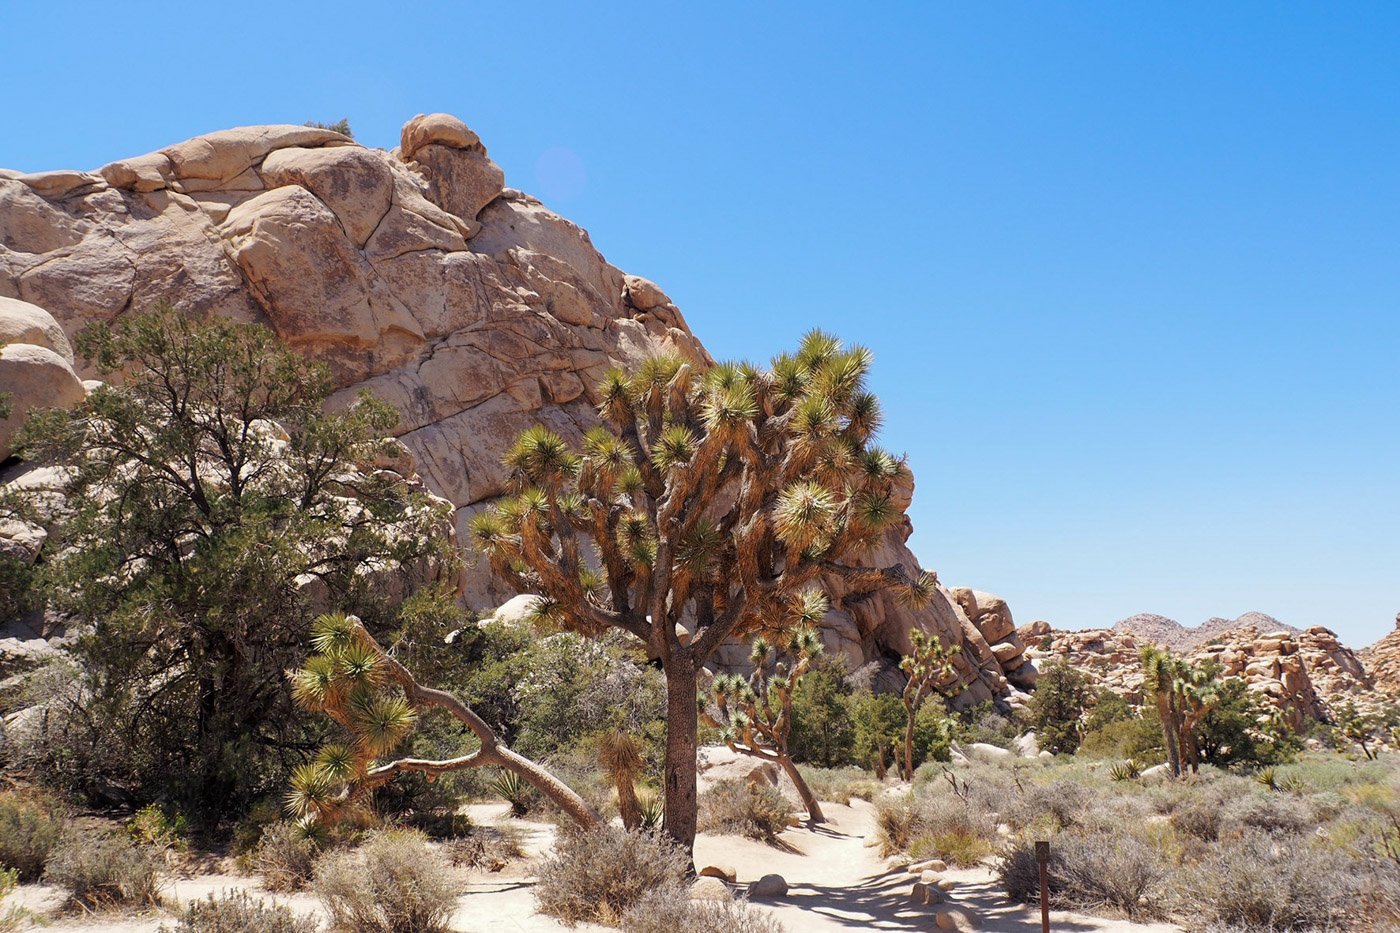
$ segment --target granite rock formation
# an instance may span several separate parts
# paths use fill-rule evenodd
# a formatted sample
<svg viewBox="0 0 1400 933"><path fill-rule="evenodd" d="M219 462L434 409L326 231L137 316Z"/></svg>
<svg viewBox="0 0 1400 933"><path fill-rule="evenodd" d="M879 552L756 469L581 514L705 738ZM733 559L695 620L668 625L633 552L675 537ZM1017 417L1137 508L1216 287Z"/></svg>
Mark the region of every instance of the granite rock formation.
<svg viewBox="0 0 1400 933"><path fill-rule="evenodd" d="M398 432L429 489L453 503L458 527L502 492L506 475L500 454L523 428L541 421L572 441L597 422L595 388L606 368L671 349L704 366L711 358L661 287L609 265L582 229L509 186L475 133L453 116L432 113L409 120L394 151L370 149L330 130L300 126L244 127L212 133L90 171L0 172L0 294L51 313L63 330L22 330L18 339L60 342L86 325L166 301L191 314L266 323L290 344L331 365L339 390L330 403L341 406L366 389L395 406L402 416ZM990 640L948 590L940 588L932 606L908 611L889 596L832 591L833 607L823 631L829 648L873 679L889 681L914 625L964 647L957 660L962 704L1008 695L1003 656L1016 649L1006 636ZM27 404L63 405L80 398L82 367L55 347L21 342L5 351L2 365L29 375L8 379ZM465 601L478 608L500 604L512 596L480 561L460 581ZM916 567L907 524L890 535L872 561Z"/></svg>

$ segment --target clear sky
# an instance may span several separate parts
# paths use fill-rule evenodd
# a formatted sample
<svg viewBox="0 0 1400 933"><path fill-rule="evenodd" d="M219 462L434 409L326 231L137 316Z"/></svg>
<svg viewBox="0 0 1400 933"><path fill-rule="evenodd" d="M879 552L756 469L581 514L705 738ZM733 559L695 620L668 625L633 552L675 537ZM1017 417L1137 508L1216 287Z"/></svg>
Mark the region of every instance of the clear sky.
<svg viewBox="0 0 1400 933"><path fill-rule="evenodd" d="M360 142L390 148L412 114L447 110L476 129L511 183L585 226L611 262L662 284L715 355L766 358L817 325L874 349L890 448L909 453L917 478L914 549L945 582L990 590L1007 597L1018 620L1088 628L1147 610L1190 623L1259 609L1297 626L1325 624L1358 646L1390 631L1400 600L1400 3L709 3L705 4L277 2L4 4L0 165L27 170L94 167L207 131L243 124L349 119Z"/></svg>

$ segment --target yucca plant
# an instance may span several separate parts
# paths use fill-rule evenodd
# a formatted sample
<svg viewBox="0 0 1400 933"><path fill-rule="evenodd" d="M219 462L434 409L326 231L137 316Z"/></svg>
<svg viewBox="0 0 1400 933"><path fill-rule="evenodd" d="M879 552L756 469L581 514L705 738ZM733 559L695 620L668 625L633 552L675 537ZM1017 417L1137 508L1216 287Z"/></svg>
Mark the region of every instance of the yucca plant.
<svg viewBox="0 0 1400 933"><path fill-rule="evenodd" d="M807 810L810 823L823 823L825 818L817 798L793 761L787 747L792 725L792 701L796 686L809 669L813 659L825 649L819 635L813 627L802 627L790 633L785 652L779 652L763 637L755 637L750 642L753 673L746 679L738 675L720 675L713 681L713 696L721 717L715 723L721 730L721 736L732 750L778 764L793 782ZM826 598L817 591L807 591L794 600L791 611L795 622L807 626L818 625L828 608Z"/></svg>
<svg viewBox="0 0 1400 933"><path fill-rule="evenodd" d="M938 635L928 636L914 628L910 633L913 653L902 657L900 667L908 678L901 695L906 712L906 728L902 761L898 761L904 781L913 782L915 766L913 758L916 717L921 705L932 691L945 691L945 696L957 692L958 687L952 658L961 650L961 646L955 645L945 648Z"/></svg>
<svg viewBox="0 0 1400 933"><path fill-rule="evenodd" d="M504 771L490 785L490 789L510 805L512 816L518 818L525 816L529 811L529 792L525 784L518 775L512 772Z"/></svg>
<svg viewBox="0 0 1400 933"><path fill-rule="evenodd" d="M1141 765L1135 760L1131 758L1123 762L1115 764L1109 768L1109 776L1112 781L1119 782L1139 779L1141 775Z"/></svg>
<svg viewBox="0 0 1400 933"><path fill-rule="evenodd" d="M299 671L290 673L294 698L303 709L328 715L347 730L349 742L326 744L313 760L294 769L286 809L308 825L366 818L373 789L408 771L422 772L430 782L442 774L483 766L501 767L507 777L530 783L583 827L599 825L599 815L576 793L543 768L503 744L486 722L454 695L420 685L410 672L379 645L358 618L339 613L318 617L311 630L314 653ZM472 732L479 747L456 758L437 760L392 756L412 730L422 710L445 709Z"/></svg>
<svg viewBox="0 0 1400 933"><path fill-rule="evenodd" d="M805 337L797 354L777 356L766 370L742 362L709 366L669 354L650 359L633 372L609 371L596 395L606 425L587 431L578 450L543 425L525 431L506 456L512 497L472 518L470 536L498 575L523 593L538 594L537 617L587 635L618 628L635 636L662 665L668 690L664 828L688 851L694 843L696 816L697 675L725 640L761 632L779 634L791 625L790 602L804 592L838 580L843 600L859 600L891 587L914 605L929 601L936 581L916 568L859 566L858 561L903 521L904 501L896 488L908 479L904 462L872 444L880 422L879 400L865 388L872 355L816 330Z"/></svg>
<svg viewBox="0 0 1400 933"><path fill-rule="evenodd" d="M613 781L618 797L619 813L625 827L629 830L638 829L642 820L642 807L637 796L635 783L644 766L641 746L631 734L620 728L603 734L598 738L598 759L600 765Z"/></svg>

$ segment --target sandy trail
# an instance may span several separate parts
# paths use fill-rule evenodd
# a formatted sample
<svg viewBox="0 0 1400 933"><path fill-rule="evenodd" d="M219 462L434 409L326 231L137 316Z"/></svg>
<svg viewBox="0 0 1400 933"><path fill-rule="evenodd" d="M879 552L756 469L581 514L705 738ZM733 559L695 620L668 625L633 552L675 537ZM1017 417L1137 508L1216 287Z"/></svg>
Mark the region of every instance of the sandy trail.
<svg viewBox="0 0 1400 933"><path fill-rule="evenodd" d="M874 830L874 806L856 799L850 806L825 804L828 823L816 828L794 827L781 834L781 848L738 837L701 835L695 849L697 867L716 865L734 869L741 885L773 872L784 876L790 887L786 897L754 901L754 905L777 916L792 933L849 933L856 930L933 931L936 908L917 905L910 898L912 880L905 870L891 871L876 849L864 845ZM535 912L533 863L553 845L555 830L552 824L510 819L508 805L486 804L469 808L477 825L510 825L520 834L528 859L497 873L471 872L450 924L453 930L476 933L593 933L610 929L585 923L571 928ZM950 902L970 908L979 920L982 933L1040 933L1039 911L1006 901L988 869L952 870L945 875L959 882ZM254 877L206 874L168 880L162 892L171 906L227 890L240 890L289 906L296 912L325 918L318 902L309 894L273 895L263 890ZM157 933L162 923L174 928L170 914L155 910L137 913L54 917L43 929L51 933ZM1180 928L1169 924L1142 924L1053 910L1051 929L1060 933L1181 933ZM59 898L56 890L27 885L19 892L21 902L34 909L52 908Z"/></svg>

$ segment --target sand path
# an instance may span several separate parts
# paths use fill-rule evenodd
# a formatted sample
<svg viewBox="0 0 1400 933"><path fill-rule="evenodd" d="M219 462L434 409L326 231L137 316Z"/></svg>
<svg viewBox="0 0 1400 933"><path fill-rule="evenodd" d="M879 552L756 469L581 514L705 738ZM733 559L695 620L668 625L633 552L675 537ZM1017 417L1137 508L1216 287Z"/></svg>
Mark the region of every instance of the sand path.
<svg viewBox="0 0 1400 933"><path fill-rule="evenodd" d="M696 844L697 866L716 865L734 869L741 884L771 873L782 874L790 886L786 897L753 901L761 909L774 913L792 933L848 933L855 930L934 931L934 908L914 904L910 897L912 880L904 870L893 871L866 842L874 829L874 806L855 799L850 806L825 804L829 823L815 828L795 827L781 834L781 848L738 837L701 835ZM552 824L510 819L505 804L473 805L471 815L479 825L509 824L522 834L528 859L498 873L472 872L450 923L452 930L476 933L555 933L571 929L548 917L535 914L533 860L547 852L555 840ZM1039 933L1039 911L1011 903L1001 894L989 869L982 868L947 872L958 883L951 902L971 909L985 933ZM300 913L324 917L316 898L306 894L274 896L264 891L254 878L239 875L206 874L168 880L162 893L171 905L228 890L241 890L285 904ZM51 933L157 933L162 923L174 926L169 914L155 910L135 913L54 917L43 929ZM1140 924L1054 910L1051 928L1059 933L1181 933L1180 928L1169 924ZM18 900L37 911L55 906L59 892L40 886L24 886ZM571 928L577 933L596 933L610 928L584 924Z"/></svg>

